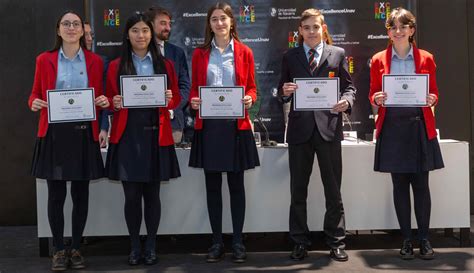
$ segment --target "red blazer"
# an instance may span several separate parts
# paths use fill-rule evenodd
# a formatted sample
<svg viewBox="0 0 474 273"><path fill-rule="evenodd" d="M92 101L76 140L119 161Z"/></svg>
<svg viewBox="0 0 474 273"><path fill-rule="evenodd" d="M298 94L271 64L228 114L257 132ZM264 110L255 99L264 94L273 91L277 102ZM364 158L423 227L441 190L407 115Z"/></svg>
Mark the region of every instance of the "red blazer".
<svg viewBox="0 0 474 273"><path fill-rule="evenodd" d="M374 93L377 92L382 91L382 74L390 74L390 70L392 51L392 46L389 46L386 50L376 53L372 58L370 72L370 86L369 99L371 104L375 105L374 100ZM426 51L419 49L413 45L413 54L415 66L415 72L418 74L429 74L429 93L438 96L438 88L436 82L436 66L433 55ZM434 116L430 107L422 107L422 108L428 139L432 139L437 136ZM376 139L380 135L385 117L386 108L382 106L378 106L378 117L376 121Z"/></svg>
<svg viewBox="0 0 474 273"><path fill-rule="evenodd" d="M251 96L253 104L256 100L256 89L253 53L250 48L239 42L234 39L234 65L236 81L236 86L244 86L245 90L245 95ZM190 102L193 97L200 97L198 92L199 86L206 86L207 78L207 74L206 72L208 67L210 54L210 50L200 48L196 48L193 53L192 62L192 84L189 99ZM245 110L245 119L239 119L237 123L239 130L251 130L251 124L247 110ZM198 130L202 129L202 121L197 114L195 122L195 129Z"/></svg>
<svg viewBox="0 0 474 273"><path fill-rule="evenodd" d="M106 87L106 91L112 110L113 108L112 98L116 95L120 94L119 88L117 80L120 61L120 57L110 63L107 74ZM128 109L124 108L114 112L112 126L110 136L110 143L117 144L123 134L127 123ZM165 67L168 75L167 80L168 88L172 90L173 97L168 104L168 107L163 109L172 109L178 106L181 100L179 92L177 77L174 68L173 64L170 60L165 60ZM164 127L164 133L160 127L160 135L158 140L161 146L161 142L166 143L173 142L171 131L169 135ZM163 134L163 140L160 140L162 136ZM160 117L159 123L161 123L161 119Z"/></svg>
<svg viewBox="0 0 474 273"><path fill-rule="evenodd" d="M36 59L36 64L34 80L31 94L28 101L28 104L31 109L33 100L37 98L47 101L47 90L55 89L57 76L58 56L58 50L51 52L42 52ZM86 63L86 69L88 77L88 86L94 88L95 94L95 98L103 94L103 61L99 56L87 50L83 49ZM40 109L40 114L37 137L45 137L48 129L48 121L47 108ZM99 129L97 118L92 123L93 140L98 141ZM100 107L96 107L97 116L99 116Z"/></svg>

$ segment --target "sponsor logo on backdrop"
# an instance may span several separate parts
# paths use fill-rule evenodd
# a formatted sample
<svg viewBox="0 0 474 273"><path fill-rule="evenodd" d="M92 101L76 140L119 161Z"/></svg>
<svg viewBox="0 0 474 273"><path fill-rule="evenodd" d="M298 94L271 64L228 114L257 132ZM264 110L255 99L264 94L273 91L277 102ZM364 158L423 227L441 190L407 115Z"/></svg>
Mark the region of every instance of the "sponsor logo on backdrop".
<svg viewBox="0 0 474 273"><path fill-rule="evenodd" d="M255 9L254 5L243 5L245 6L240 6L239 19L240 22L245 23L254 23L256 18L255 15Z"/></svg>
<svg viewBox="0 0 474 273"><path fill-rule="evenodd" d="M121 41L117 42L110 41L106 42L98 41L96 44L97 47L106 47L121 46L122 44L122 42Z"/></svg>
<svg viewBox="0 0 474 273"><path fill-rule="evenodd" d="M345 8L341 9L320 9L321 13L324 14L351 14L356 13L356 9L352 9Z"/></svg>
<svg viewBox="0 0 474 273"><path fill-rule="evenodd" d="M181 16L189 18L200 17L207 17L207 13L191 12L186 12Z"/></svg>
<svg viewBox="0 0 474 273"><path fill-rule="evenodd" d="M261 66L262 65L258 62L256 62L255 65L255 69L257 74L274 74L274 71L272 70L260 70Z"/></svg>
<svg viewBox="0 0 474 273"><path fill-rule="evenodd" d="M183 43L186 47L191 48L195 48L204 43L204 37L193 37L185 36L185 37L181 39L183 39Z"/></svg>
<svg viewBox="0 0 474 273"><path fill-rule="evenodd" d="M116 27L120 26L120 13L119 9L105 9L104 12L104 26L109 27Z"/></svg>
<svg viewBox="0 0 474 273"><path fill-rule="evenodd" d="M375 2L374 5L374 9L375 19L384 20L386 20L390 14L391 11L390 6L390 2Z"/></svg>
<svg viewBox="0 0 474 273"><path fill-rule="evenodd" d="M382 40L389 39L389 36L385 34L381 34L377 35L369 34L367 37L368 40Z"/></svg>
<svg viewBox="0 0 474 273"><path fill-rule="evenodd" d="M264 37L258 37L256 38L241 38L240 40L244 43L258 43L269 42L270 40L270 38Z"/></svg>
<svg viewBox="0 0 474 273"><path fill-rule="evenodd" d="M350 74L353 74L355 69L353 68L355 68L354 59L352 56L347 56L346 59L348 63L348 70Z"/></svg>
<svg viewBox="0 0 474 273"><path fill-rule="evenodd" d="M297 20L301 18L299 17L301 16L297 15L297 9L295 8L283 8L271 7L269 10L270 16L272 17L276 17L280 20L284 20L293 19Z"/></svg>
<svg viewBox="0 0 474 273"><path fill-rule="evenodd" d="M277 97L278 95L278 89L275 87L273 87L271 91L271 93L273 97Z"/></svg>
<svg viewBox="0 0 474 273"><path fill-rule="evenodd" d="M336 45L357 45L361 43L358 41L346 41L346 34L344 33L337 33L335 34L331 34L331 38L333 39L333 44Z"/></svg>
<svg viewBox="0 0 474 273"><path fill-rule="evenodd" d="M288 35L288 48L293 48L298 47L298 31L290 31Z"/></svg>

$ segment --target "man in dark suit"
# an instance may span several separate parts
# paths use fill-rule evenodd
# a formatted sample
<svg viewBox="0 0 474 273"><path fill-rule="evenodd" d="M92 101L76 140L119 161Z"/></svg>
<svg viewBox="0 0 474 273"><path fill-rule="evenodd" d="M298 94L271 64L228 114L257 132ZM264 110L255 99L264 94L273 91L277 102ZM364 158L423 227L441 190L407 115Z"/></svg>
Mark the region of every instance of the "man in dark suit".
<svg viewBox="0 0 474 273"><path fill-rule="evenodd" d="M279 87L279 94L282 101L293 103L294 92L298 92L298 86L292 81L296 78L340 77L340 99L331 110L299 111L294 111L292 105L289 115L286 139L289 145L289 158L291 193L290 218L290 236L295 245L290 257L294 260L303 260L307 255L307 248L311 245L310 234L307 224L307 211L306 206L307 190L314 160L314 152L317 156L326 200L326 211L324 219L324 231L327 239L327 243L331 249L330 254L331 258L338 261L347 261L348 257L344 249L345 229L344 210L340 191L342 171L341 142L343 138L342 127L342 112L349 113L354 102L356 90L352 83L343 49L329 45L331 41L323 15L317 9L308 9L303 12L300 20L299 33L299 47L288 50L283 57Z"/></svg>
<svg viewBox="0 0 474 273"><path fill-rule="evenodd" d="M175 144L181 143L183 133L183 129L185 125L184 116L184 111L187 104L190 90L190 82L187 62L184 50L177 46L168 42L171 30L171 22L172 16L169 11L161 7L151 7L147 12L147 16L152 20L155 36L155 40L162 54L169 60L173 61L178 80L181 98L181 102L179 106L173 110L170 110L172 130L173 132L173 137Z"/></svg>

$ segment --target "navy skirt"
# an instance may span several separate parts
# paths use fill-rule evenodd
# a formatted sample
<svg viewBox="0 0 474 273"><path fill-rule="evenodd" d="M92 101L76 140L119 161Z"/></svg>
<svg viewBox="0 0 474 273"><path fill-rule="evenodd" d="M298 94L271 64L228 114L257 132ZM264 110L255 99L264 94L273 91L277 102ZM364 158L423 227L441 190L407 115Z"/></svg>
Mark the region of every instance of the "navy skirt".
<svg viewBox="0 0 474 273"><path fill-rule="evenodd" d="M420 108L387 108L383 126L379 137L376 143L374 167L374 171L394 173L418 173L443 168L444 166L439 144L437 138L428 141L423 114Z"/></svg>
<svg viewBox="0 0 474 273"><path fill-rule="evenodd" d="M167 146L160 146L160 180L163 181L168 181L173 178L176 178L181 176L179 165L174 145L171 145Z"/></svg>
<svg viewBox="0 0 474 273"><path fill-rule="evenodd" d="M203 130L195 130L190 155L189 166L193 167L202 168L207 171L226 172L238 172L254 168L260 165L258 153L252 131L250 130L237 130L237 120L203 120Z"/></svg>
<svg viewBox="0 0 474 273"><path fill-rule="evenodd" d="M108 151L106 165L106 171L110 179L132 182L160 182L159 147L158 143L159 137L158 109L129 109L126 128L118 144L110 144Z"/></svg>
<svg viewBox="0 0 474 273"><path fill-rule="evenodd" d="M41 179L75 181L84 181L98 179L104 177L104 167L99 144L93 138L91 124L90 122L72 122L70 123L65 123L49 124L48 130L46 136L37 138L32 162L31 173L34 176Z"/></svg>

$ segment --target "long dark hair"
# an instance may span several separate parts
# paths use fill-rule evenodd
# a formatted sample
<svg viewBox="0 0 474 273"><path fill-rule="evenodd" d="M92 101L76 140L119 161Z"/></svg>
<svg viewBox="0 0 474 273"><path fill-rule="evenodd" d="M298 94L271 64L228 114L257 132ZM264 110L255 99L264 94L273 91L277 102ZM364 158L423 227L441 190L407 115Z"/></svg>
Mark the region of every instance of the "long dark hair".
<svg viewBox="0 0 474 273"><path fill-rule="evenodd" d="M153 66L155 74L167 74L165 64L164 58L159 51L153 38L154 32L152 24L149 18L140 12L136 12L131 16L127 19L123 34L123 41L122 45L121 58L119 68L119 75L136 75L137 73L133 63L132 54L132 46L128 37L128 33L129 29L133 27L137 22L145 22L150 29L152 37L148 46L148 50L152 57ZM120 77L117 77L118 83L120 86Z"/></svg>
<svg viewBox="0 0 474 273"><path fill-rule="evenodd" d="M230 36L235 40L240 41L238 37L237 30L237 26L236 21L233 14L232 9L230 5L224 2L217 2L216 4L210 7L207 13L206 25L205 30L205 39L204 43L200 46L198 47L205 49L210 49L212 40L214 38L214 34L212 31L210 23L210 19L212 15L213 12L218 9L223 10L225 14L229 17L230 17L231 21Z"/></svg>
<svg viewBox="0 0 474 273"><path fill-rule="evenodd" d="M62 37L57 34L59 30L61 21L64 16L69 13L73 14L79 17L81 24L83 32L84 32L84 22L81 16L76 12L72 10L66 10L65 12L61 14L61 16L57 19L55 31L56 37L54 47L49 51L52 52L58 50L61 48L63 41ZM83 50L86 49L85 35L83 34L79 41L80 46Z"/></svg>

